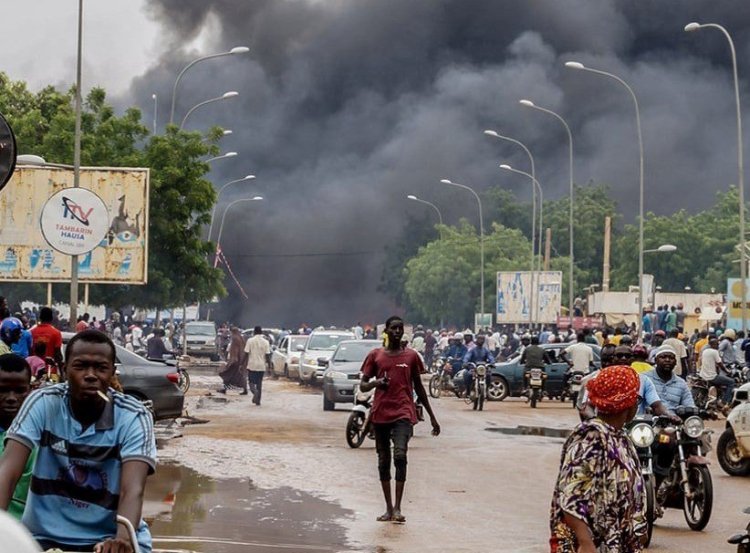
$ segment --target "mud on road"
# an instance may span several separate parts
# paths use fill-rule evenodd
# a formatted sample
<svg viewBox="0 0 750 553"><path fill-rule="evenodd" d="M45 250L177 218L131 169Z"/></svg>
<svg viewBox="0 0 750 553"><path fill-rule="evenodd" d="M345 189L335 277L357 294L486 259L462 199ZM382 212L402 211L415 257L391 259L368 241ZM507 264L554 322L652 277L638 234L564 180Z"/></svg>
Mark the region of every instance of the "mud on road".
<svg viewBox="0 0 750 553"><path fill-rule="evenodd" d="M568 403L543 401L537 410L516 399L488 404L484 412L476 412L455 397L431 400L444 432L437 438L431 437L429 425L420 422L410 443L408 477L404 508L407 524L375 523L375 517L383 511L373 441L367 440L360 449L352 450L346 445L344 432L349 406L339 406L335 412L323 412L321 392L282 380L265 380L262 407L253 406L248 397L231 392L225 397L211 391L219 385L219 377L195 375L188 399L188 413L211 422L184 427L182 438L171 440L160 453L160 462L176 462L216 485L218 490L203 498L207 510L252 497L252 493L299 493L303 499L295 517L320 524L308 535L278 534L277 545L308 545L332 551L410 552L548 552L548 511L565 431L577 423L577 415ZM650 551L699 552L733 552L725 538L743 528L748 519L740 510L750 504L750 479L732 478L723 473L711 453L715 500L713 518L704 532L690 532L679 511L669 510L656 526ZM272 543L261 538L273 537L274 515L268 515L256 504L230 525L243 530L238 541ZM254 549L201 548L198 542L196 551L231 553ZM716 430L714 443L724 422L711 423ZM153 524L156 536L163 527L158 520ZM176 549L171 541L157 546ZM212 533L222 528L210 526Z"/></svg>

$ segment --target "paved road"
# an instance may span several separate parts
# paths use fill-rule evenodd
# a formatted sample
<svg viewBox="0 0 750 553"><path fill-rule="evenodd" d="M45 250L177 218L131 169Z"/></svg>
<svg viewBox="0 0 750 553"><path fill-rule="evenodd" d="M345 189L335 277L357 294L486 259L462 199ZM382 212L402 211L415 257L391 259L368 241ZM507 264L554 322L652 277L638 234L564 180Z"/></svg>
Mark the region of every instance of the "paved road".
<svg viewBox="0 0 750 553"><path fill-rule="evenodd" d="M410 446L409 471L404 509L408 522L404 525L376 523L374 518L383 511L377 477L374 443L368 440L359 450L348 449L343 436L348 413L343 406L335 412L323 412L320 392L283 381L266 381L263 406L255 409L245 397L229 394L227 405L203 401L209 406L190 413L212 419L210 424L187 428L185 438L176 441L165 453L208 475L246 475L261 487L290 486L337 501L353 514L342 522L347 528L352 549L379 552L547 552L549 502L558 467L562 438L505 434L490 429L515 428L520 425L565 429L577 423L577 416L569 404L543 401L535 411L518 399L489 404L484 412L474 412L462 401L452 397L432 401L444 431L439 438L430 437L428 424L418 424ZM732 552L725 538L743 527L748 519L740 510L750 504L750 479L731 478L722 471L711 454L715 496L714 514L706 530L698 533L688 530L680 511L668 511L655 530L651 551L698 552ZM206 393L211 377L198 377L192 394ZM720 432L721 422L713 425Z"/></svg>

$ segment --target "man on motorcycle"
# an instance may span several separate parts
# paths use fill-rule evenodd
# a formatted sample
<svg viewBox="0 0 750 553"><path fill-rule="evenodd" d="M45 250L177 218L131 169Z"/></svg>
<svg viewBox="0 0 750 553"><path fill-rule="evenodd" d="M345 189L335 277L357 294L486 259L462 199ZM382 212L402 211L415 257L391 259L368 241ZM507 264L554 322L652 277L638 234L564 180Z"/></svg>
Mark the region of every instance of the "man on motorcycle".
<svg viewBox="0 0 750 553"><path fill-rule="evenodd" d="M655 354L656 367L651 371L645 372L644 376L653 382L659 396L672 416L679 406L690 407L695 407L694 401L686 382L680 377L673 373L677 362L677 352L670 345L662 345ZM661 483L668 475L676 449L676 441L665 445L655 441L652 447L654 458L655 489L658 490Z"/></svg>
<svg viewBox="0 0 750 553"><path fill-rule="evenodd" d="M485 336L481 334L476 336L475 347L466 353L463 358L464 366L468 363L481 363L490 364L494 363L494 358L491 352L485 346ZM472 388L473 382L473 375L472 371L466 370L464 376L465 391L468 397ZM490 371L488 370L486 374L487 383L489 388L490 376Z"/></svg>
<svg viewBox="0 0 750 553"><path fill-rule="evenodd" d="M463 334L457 331L449 342L448 348L444 350L442 356L443 360L452 359L451 363L452 369L452 377L461 369L463 358L466 354L468 350L467 349L463 342L464 341Z"/></svg>
<svg viewBox="0 0 750 553"><path fill-rule="evenodd" d="M724 389L723 399L724 405L729 405L732 399L735 382L732 378L720 372L727 370L718 351L719 345L717 338L713 337L708 341L708 346L704 347L701 356L701 369L699 373L700 377L711 385L715 386L720 389Z"/></svg>
<svg viewBox="0 0 750 553"><path fill-rule="evenodd" d="M720 343L718 349L719 355L721 356L721 360L724 366L727 367L732 364L736 363L737 359L734 344L736 337L735 331L732 329L727 329L720 338Z"/></svg>

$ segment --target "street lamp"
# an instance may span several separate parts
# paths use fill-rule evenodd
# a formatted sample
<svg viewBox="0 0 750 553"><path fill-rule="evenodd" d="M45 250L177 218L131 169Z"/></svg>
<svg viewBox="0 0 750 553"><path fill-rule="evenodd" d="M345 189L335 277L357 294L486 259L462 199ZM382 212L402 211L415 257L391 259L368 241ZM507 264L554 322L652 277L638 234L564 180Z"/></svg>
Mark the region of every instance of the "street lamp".
<svg viewBox="0 0 750 553"><path fill-rule="evenodd" d="M523 175L531 179L532 183L532 188L538 188L540 199L540 204L543 205L543 190L540 184L534 175L514 168L507 164L503 164L499 166L501 169ZM533 320L538 320L538 315L537 311L539 310L539 300L538 295L539 281L535 287L534 285L533 272L532 273L531 303L532 311L534 308L534 299L536 296L536 305ZM540 228L541 225L543 214L540 212ZM572 327L572 318L571 320L571 329ZM540 256L541 254L541 246L540 248Z"/></svg>
<svg viewBox="0 0 750 553"><path fill-rule="evenodd" d="M212 228L213 228L216 209L218 205L221 194L229 185L236 183L256 179L255 175L247 175L247 176L237 179L228 182L221 187L217 195L216 202L213 208L210 223L209 231L208 235L207 240L210 241L212 233Z"/></svg>
<svg viewBox="0 0 750 553"><path fill-rule="evenodd" d="M534 274L535 270L534 265L535 222L536 214L536 187L532 185L532 227L531 240L532 244L531 253L531 284L532 292L534 289ZM533 156L527 147L521 142L513 138L501 135L493 130L485 130L484 134L490 136L516 144L522 148L530 159L531 174L535 179L535 165ZM539 202L539 231L538 235L539 241L539 250L538 271L541 271L541 258L543 246L542 242L543 230L542 221L543 223L543 203ZM530 323L535 322L530 319Z"/></svg>
<svg viewBox="0 0 750 553"><path fill-rule="evenodd" d="M639 159L640 163L639 172L639 257L638 261L639 269L639 293L638 304L639 312L637 329L639 342L641 340L643 307L643 299L642 282L643 278L644 228L644 159L640 112L637 98L632 88L621 78L611 73L586 67L581 62L569 61L564 64L567 68L586 71L592 73L608 77L615 80L627 89L633 101L635 109L637 133L639 149Z"/></svg>
<svg viewBox="0 0 750 553"><path fill-rule="evenodd" d="M218 160L226 158L236 157L239 154L233 150L222 155L210 158L204 162L209 163Z"/></svg>
<svg viewBox="0 0 750 553"><path fill-rule="evenodd" d="M670 244L663 244L657 248L644 250L643 253L668 253L673 252L677 250L677 246Z"/></svg>
<svg viewBox="0 0 750 553"><path fill-rule="evenodd" d="M173 124L174 120L175 105L177 89L179 82L186 71L191 67L201 61L220 57L230 55L240 54L249 52L249 48L244 46L237 46L226 52L205 56L192 61L186 66L182 70L178 75L175 81L173 88L170 116L170 124Z"/></svg>
<svg viewBox="0 0 750 553"><path fill-rule="evenodd" d="M181 131L183 129L186 122L189 117L194 111L203 106L211 103L235 97L240 94L236 91L228 91L222 95L217 97L206 100L197 104L190 109L185 116L182 121L180 127Z"/></svg>
<svg viewBox="0 0 750 553"><path fill-rule="evenodd" d="M220 248L220 244L221 238L223 231L225 220L227 214L233 206L237 204L242 202L261 201L264 199L262 196L255 196L251 198L241 198L233 201L228 205L223 214L221 221L217 238L216 255L218 255Z"/></svg>
<svg viewBox="0 0 750 553"><path fill-rule="evenodd" d="M428 201L421 199L414 195L407 195L407 199L425 204L432 207L437 212L439 220L439 225L442 227L443 223L442 215L438 207L434 204ZM441 240L442 238L442 230L441 228L440 233Z"/></svg>
<svg viewBox="0 0 750 553"><path fill-rule="evenodd" d="M553 116L563 125L567 133L569 146L569 194L570 198L569 215L569 254L570 258L569 275L569 314L572 328L574 300L574 188L573 165L573 143L572 134L569 125L560 115L553 111L536 105L531 101L527 99L523 99L518 102L523 106L531 108Z"/></svg>
<svg viewBox="0 0 750 553"><path fill-rule="evenodd" d="M684 27L685 32L691 32L705 28L714 28L720 30L726 38L729 44L732 62L736 110L737 132L738 187L739 205L740 256L741 308L742 330L747 335L747 300L746 296L747 260L745 229L744 177L743 156L742 124L736 52L732 38L726 28L718 24L712 23L701 24L697 22L691 22Z"/></svg>
<svg viewBox="0 0 750 553"><path fill-rule="evenodd" d="M480 290L480 306L482 323L484 316L484 244L483 221L482 207L481 200L477 193L470 187L459 183L453 182L448 179L441 179L440 182L465 189L472 193L478 202L480 234L480 279L481 283Z"/></svg>

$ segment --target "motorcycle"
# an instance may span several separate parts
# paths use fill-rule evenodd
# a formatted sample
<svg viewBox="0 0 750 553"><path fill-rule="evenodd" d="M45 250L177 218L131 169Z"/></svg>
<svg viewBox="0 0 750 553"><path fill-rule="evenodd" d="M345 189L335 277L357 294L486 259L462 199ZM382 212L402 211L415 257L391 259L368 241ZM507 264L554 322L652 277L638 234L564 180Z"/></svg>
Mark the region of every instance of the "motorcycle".
<svg viewBox="0 0 750 553"><path fill-rule="evenodd" d="M471 371L473 376L472 383L472 388L465 396L467 403L473 403L473 410L478 410L482 412L487 392L487 385L486 381L488 365L481 363L477 364L469 363L466 369Z"/></svg>
<svg viewBox="0 0 750 553"><path fill-rule="evenodd" d="M680 406L674 413L683 421L677 425L669 417L656 417L653 422L656 433L655 443L676 448L675 456L667 476L656 491L656 502L660 509L671 508L682 509L688 526L695 531L703 530L708 523L712 512L713 494L712 480L708 466L709 462L703 453L710 450L709 433L704 424L706 413L697 408Z"/></svg>
<svg viewBox="0 0 750 553"><path fill-rule="evenodd" d="M367 437L374 439L373 429L370 417L371 410L374 393L374 388L366 392L361 392L359 384L356 384L354 391L354 406L348 419L346 426L346 441L351 448L356 448L360 447Z"/></svg>
<svg viewBox="0 0 750 553"><path fill-rule="evenodd" d="M570 397L572 405L575 409L578 399L578 397L582 388L582 381L585 374L581 371L570 369L567 376L567 382L560 395L560 401L564 401Z"/></svg>
<svg viewBox="0 0 750 553"><path fill-rule="evenodd" d="M720 436L717 443L717 456L720 465L725 472L732 476L745 476L750 474L750 417L750 382L734 390L732 409L727 418L726 428Z"/></svg>
<svg viewBox="0 0 750 553"><path fill-rule="evenodd" d="M439 367L430 379L428 387L428 390L431 397L436 399L440 398L442 392L454 392L454 383L451 376L452 374L452 366L453 358L448 357L444 362L441 358Z"/></svg>
<svg viewBox="0 0 750 553"><path fill-rule="evenodd" d="M524 377L527 381L526 395L530 402L531 408L536 408L538 401L541 401L543 393L544 382L547 378L547 376L543 369L539 368L530 368L525 373Z"/></svg>
<svg viewBox="0 0 750 553"><path fill-rule="evenodd" d="M636 449L640 463L646 499L647 540L645 544L646 547L650 544L656 513L655 481L653 471L653 458L651 447L655 438L655 434L653 426L653 421L651 416L641 416L633 419L627 426L628 434L629 439Z"/></svg>
<svg viewBox="0 0 750 553"><path fill-rule="evenodd" d="M737 545L737 553L750 553L750 522L747 526L744 531L744 532L734 535L727 540L729 544ZM750 507L743 510L743 514L750 514Z"/></svg>
<svg viewBox="0 0 750 553"><path fill-rule="evenodd" d="M698 408L707 412L714 418L718 418L719 413L723 407L723 403L719 397L719 391L716 386L710 384L705 380L697 375L688 375L687 382L691 392L695 404Z"/></svg>

